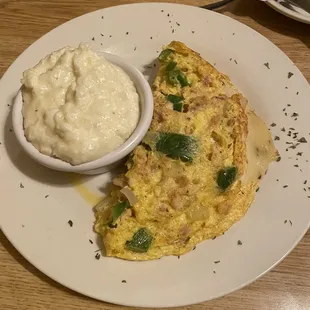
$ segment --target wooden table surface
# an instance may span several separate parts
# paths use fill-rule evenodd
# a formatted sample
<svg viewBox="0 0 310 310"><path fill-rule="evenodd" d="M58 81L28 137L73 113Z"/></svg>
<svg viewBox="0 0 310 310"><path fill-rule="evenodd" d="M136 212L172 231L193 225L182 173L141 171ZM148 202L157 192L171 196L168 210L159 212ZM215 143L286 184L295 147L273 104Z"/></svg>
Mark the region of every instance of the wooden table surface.
<svg viewBox="0 0 310 310"><path fill-rule="evenodd" d="M200 310L204 309L213 310L253 310L259 309L266 310L303 310L310 309L310 231L306 235L293 252L281 263L274 269L259 280L245 288L220 299L179 309ZM83 0L0 0L0 78L19 54L37 39L53 28L73 18L91 11L118 4L143 1ZM41 273L20 255L0 231L0 310L14 309L18 310L83 309L96 310L121 309L122 307L96 301L78 294L60 285ZM310 26L293 21L281 15L257 0L236 0L219 11L223 14L230 16L251 27L272 41L292 59L307 79L310 82ZM212 0L184 0L182 1L170 1L198 6L212 2Z"/></svg>

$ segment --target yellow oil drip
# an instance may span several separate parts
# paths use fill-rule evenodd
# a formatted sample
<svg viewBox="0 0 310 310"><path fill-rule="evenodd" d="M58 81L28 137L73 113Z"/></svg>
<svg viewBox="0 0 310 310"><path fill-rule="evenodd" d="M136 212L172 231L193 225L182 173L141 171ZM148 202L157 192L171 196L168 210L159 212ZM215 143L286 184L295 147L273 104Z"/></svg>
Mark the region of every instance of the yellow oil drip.
<svg viewBox="0 0 310 310"><path fill-rule="evenodd" d="M77 191L84 201L93 207L99 203L102 199L103 197L91 191L85 184L85 177L79 175L69 174L68 173L68 177L75 190Z"/></svg>

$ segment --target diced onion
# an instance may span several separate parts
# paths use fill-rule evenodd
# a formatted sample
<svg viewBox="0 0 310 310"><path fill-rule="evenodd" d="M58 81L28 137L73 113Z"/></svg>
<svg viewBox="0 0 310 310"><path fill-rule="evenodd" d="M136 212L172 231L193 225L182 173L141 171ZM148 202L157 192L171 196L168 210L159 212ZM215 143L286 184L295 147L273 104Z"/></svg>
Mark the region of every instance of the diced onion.
<svg viewBox="0 0 310 310"><path fill-rule="evenodd" d="M188 209L186 213L187 217L190 221L195 221L204 220L208 219L210 215L209 208L200 204L199 204L192 206Z"/></svg>
<svg viewBox="0 0 310 310"><path fill-rule="evenodd" d="M120 194L121 192L127 199L130 205L133 206L137 201L137 199L135 195L132 191L128 186L126 186L120 190Z"/></svg>

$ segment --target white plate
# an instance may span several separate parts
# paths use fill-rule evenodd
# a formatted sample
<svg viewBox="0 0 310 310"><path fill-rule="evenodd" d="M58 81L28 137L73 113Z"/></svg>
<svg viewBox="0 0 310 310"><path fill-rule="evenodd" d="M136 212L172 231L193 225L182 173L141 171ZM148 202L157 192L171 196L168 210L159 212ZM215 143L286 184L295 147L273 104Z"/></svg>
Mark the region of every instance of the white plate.
<svg viewBox="0 0 310 310"><path fill-rule="evenodd" d="M73 290L97 299L124 305L158 307L186 305L212 299L233 291L251 282L279 262L297 243L308 229L310 217L310 192L307 188L310 184L310 155L309 143L304 143L286 152L289 127L293 127L299 132L298 136L310 140L309 106L310 90L308 83L294 64L274 45L261 35L237 21L216 13L194 7L171 4L136 4L114 7L91 13L70 21L52 31L33 44L13 63L0 82L0 139L1 209L0 218L2 230L19 252L35 266L50 277ZM268 124L277 123L272 129L272 134L281 137L276 143L283 160L272 165L263 181L256 200L245 217L222 237L204 242L194 251L180 258L172 257L146 262L132 262L111 258L95 259L96 237L92 230L93 216L92 208L73 187L69 176L42 168L22 153L11 130L10 105L20 86L20 80L23 70L35 64L47 54L68 44L76 46L82 41L90 43L93 49L114 53L130 61L148 75L153 75L156 71L148 65L156 58L162 46L173 40L181 40L198 52L220 70L226 73L249 99L251 104ZM111 173L88 179L86 186L90 190L97 193L106 188L111 178ZM299 114L296 120L290 116L294 112ZM80 193L87 190L85 186L79 188ZM69 219L74 223L72 228L68 224ZM297 152L303 152L303 156L296 156ZM281 131L282 126L286 128L286 133ZM238 240L242 240L242 245L237 244ZM290 71L294 75L287 78ZM308 185L303 184L307 178Z"/></svg>
<svg viewBox="0 0 310 310"><path fill-rule="evenodd" d="M276 0L278 1L272 0L267 0L267 2L266 2L268 5L284 15L298 21L308 24L310 24L310 14L304 10L290 3L292 9L287 7L285 5L287 1L285 0Z"/></svg>

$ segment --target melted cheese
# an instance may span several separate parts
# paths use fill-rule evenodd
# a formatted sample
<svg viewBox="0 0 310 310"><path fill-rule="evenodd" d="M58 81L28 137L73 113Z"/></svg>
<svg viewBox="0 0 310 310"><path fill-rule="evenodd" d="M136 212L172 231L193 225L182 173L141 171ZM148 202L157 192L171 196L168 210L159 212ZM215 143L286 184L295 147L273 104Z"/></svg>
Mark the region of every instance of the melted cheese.
<svg viewBox="0 0 310 310"><path fill-rule="evenodd" d="M249 183L258 180L261 176L265 174L267 170L270 163L274 161L277 157L278 153L273 143L272 138L268 129L264 122L252 111L248 109L247 113L248 119L248 126L247 149L247 160L248 162L246 172L243 179L244 183Z"/></svg>

